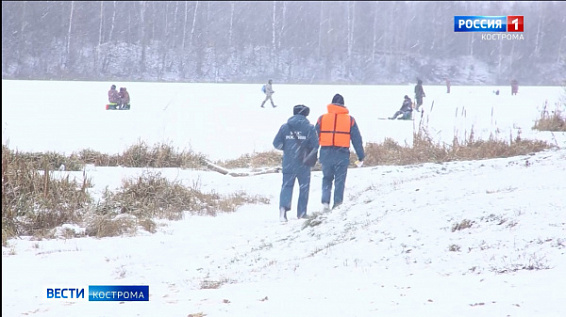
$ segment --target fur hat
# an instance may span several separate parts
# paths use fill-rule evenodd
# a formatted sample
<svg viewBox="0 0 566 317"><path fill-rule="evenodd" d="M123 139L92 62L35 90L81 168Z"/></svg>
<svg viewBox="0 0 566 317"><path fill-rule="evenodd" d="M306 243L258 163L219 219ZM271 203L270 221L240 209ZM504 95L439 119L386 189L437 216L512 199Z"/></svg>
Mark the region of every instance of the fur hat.
<svg viewBox="0 0 566 317"><path fill-rule="evenodd" d="M339 106L344 106L344 99L342 95L338 94L337 94L333 97L332 102L332 104L341 105Z"/></svg>
<svg viewBox="0 0 566 317"><path fill-rule="evenodd" d="M307 106L303 105L295 105L293 109L293 114L295 115L300 114L306 117L307 116L309 115L310 111L310 110Z"/></svg>

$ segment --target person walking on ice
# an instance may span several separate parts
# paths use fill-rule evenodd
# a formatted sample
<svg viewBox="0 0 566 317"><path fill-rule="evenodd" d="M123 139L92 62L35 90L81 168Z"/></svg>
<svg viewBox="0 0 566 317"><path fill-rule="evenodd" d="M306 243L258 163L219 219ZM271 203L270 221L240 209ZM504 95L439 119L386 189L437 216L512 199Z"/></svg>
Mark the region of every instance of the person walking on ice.
<svg viewBox="0 0 566 317"><path fill-rule="evenodd" d="M423 97L426 97L422 84L423 84L422 80L418 79L418 82L414 89L415 95L416 105L415 109L420 112L421 111L420 109L423 103Z"/></svg>
<svg viewBox="0 0 566 317"><path fill-rule="evenodd" d="M266 96L264 101L262 102L261 107L264 108L264 105L267 101L268 100L270 101L273 108L277 107L276 106L273 101L272 96L275 92L272 87L272 81L273 80L269 79L267 84L263 86L263 92L264 92Z"/></svg>
<svg viewBox="0 0 566 317"><path fill-rule="evenodd" d="M280 217L281 222L287 222L287 211L291 210L291 203L295 179L298 179L299 189L299 195L297 207L297 219L306 218L307 214L307 206L309 197L311 173L311 168L316 162L319 147L318 138L314 127L306 117L309 115L310 109L303 105L296 105L293 109L293 116L288 119L280 128L273 142L273 146L277 149L283 151L282 166L283 179L280 194L280 201L279 205Z"/></svg>
<svg viewBox="0 0 566 317"><path fill-rule="evenodd" d="M330 200L332 187L334 182L334 203L332 210L342 204L344 196L345 184L348 167L350 163L350 144L351 142L358 157L356 164L357 168L363 166L363 161L365 156L362 139L358 126L355 119L349 115L349 111L345 106L343 95L337 94L333 98L331 104L327 105L328 113L322 115L318 118L315 128L319 137L320 152L319 159L322 169L323 176L322 183L322 195L321 200L324 212L330 211Z"/></svg>

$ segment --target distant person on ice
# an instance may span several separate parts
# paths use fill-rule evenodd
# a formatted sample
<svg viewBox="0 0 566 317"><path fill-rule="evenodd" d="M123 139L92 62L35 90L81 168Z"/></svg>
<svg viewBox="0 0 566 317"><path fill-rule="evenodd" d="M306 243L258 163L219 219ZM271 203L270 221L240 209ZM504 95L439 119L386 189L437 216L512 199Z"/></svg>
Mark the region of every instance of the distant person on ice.
<svg viewBox="0 0 566 317"><path fill-rule="evenodd" d="M399 111L396 112L393 116L388 119L392 120L397 118L400 114L404 115L400 118L408 120L412 118L412 109L413 111L412 105L412 101L408 95L404 95L404 100L401 107Z"/></svg>
<svg viewBox="0 0 566 317"><path fill-rule="evenodd" d="M288 119L286 123L282 125L274 139L273 144L275 148L283 151L282 167L283 179L280 194L280 201L279 205L280 217L281 222L287 222L287 211L291 210L291 204L294 185L296 178L298 180L299 188L299 195L297 207L297 219L306 218L307 214L307 206L309 197L311 173L311 168L316 162L319 147L318 138L314 127L306 117L309 115L310 109L303 105L296 105L293 109L293 116Z"/></svg>
<svg viewBox="0 0 566 317"><path fill-rule="evenodd" d="M445 79L447 91L448 95L450 92L451 84L449 79L447 78Z"/></svg>
<svg viewBox="0 0 566 317"><path fill-rule="evenodd" d="M119 94L120 100L119 109L124 109L129 110L130 108L130 97L128 92L125 87L121 87L120 90Z"/></svg>
<svg viewBox="0 0 566 317"><path fill-rule="evenodd" d="M112 85L109 91L108 92L108 99L109 103L108 105L108 109L116 109L118 105L120 102L120 97L118 92L116 89L116 85Z"/></svg>
<svg viewBox="0 0 566 317"><path fill-rule="evenodd" d="M343 95L337 94L332 98L332 103L327 105L328 113L321 115L318 119L315 127L319 137L320 153L320 163L322 167L323 178L322 181L322 195L321 200L324 212L330 211L330 200L332 187L334 182L334 203L332 210L342 204L344 197L345 184L348 167L350 163L350 144L351 142L358 157L356 164L357 168L363 166L363 161L365 156L362 139L356 120L349 115L349 111L345 106Z"/></svg>
<svg viewBox="0 0 566 317"><path fill-rule="evenodd" d="M422 106L423 102L423 97L426 97L422 84L423 84L422 80L418 79L418 82L414 90L415 94L416 106L416 110L419 111L420 111L420 107Z"/></svg>
<svg viewBox="0 0 566 317"><path fill-rule="evenodd" d="M512 95L517 95L518 91L518 81L514 79L511 81L511 85Z"/></svg>
<svg viewBox="0 0 566 317"><path fill-rule="evenodd" d="M273 95L275 91L273 91L272 85L272 81L270 78L265 86L264 84L264 92L266 96L265 100L262 102L261 107L264 108L264 104L265 104L267 100L270 100L272 107L276 107L272 99L272 95Z"/></svg>

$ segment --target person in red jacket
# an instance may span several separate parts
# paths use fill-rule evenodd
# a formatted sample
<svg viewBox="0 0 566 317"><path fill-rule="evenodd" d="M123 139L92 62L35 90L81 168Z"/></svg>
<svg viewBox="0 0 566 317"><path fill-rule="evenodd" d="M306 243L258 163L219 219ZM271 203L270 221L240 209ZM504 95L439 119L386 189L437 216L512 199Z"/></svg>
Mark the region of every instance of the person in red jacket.
<svg viewBox="0 0 566 317"><path fill-rule="evenodd" d="M518 91L518 81L514 79L514 80L511 81L512 95L517 95Z"/></svg>
<svg viewBox="0 0 566 317"><path fill-rule="evenodd" d="M121 87L120 89L119 96L120 98L119 109L129 110L130 108L130 96L128 92L125 87Z"/></svg>
<svg viewBox="0 0 566 317"><path fill-rule="evenodd" d="M118 106L120 102L120 97L118 92L116 89L116 85L112 85L109 91L108 92L108 99L109 103L107 107L107 109L113 109L111 110L117 109Z"/></svg>

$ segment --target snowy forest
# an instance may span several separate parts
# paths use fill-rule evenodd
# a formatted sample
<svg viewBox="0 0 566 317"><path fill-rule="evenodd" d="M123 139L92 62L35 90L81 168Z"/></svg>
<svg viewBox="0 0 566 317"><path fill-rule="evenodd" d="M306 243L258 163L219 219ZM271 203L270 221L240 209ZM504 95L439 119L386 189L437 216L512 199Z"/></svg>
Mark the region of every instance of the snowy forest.
<svg viewBox="0 0 566 317"><path fill-rule="evenodd" d="M184 82L255 83L273 79L275 83L298 84L397 84L414 83L417 77L429 84L442 84L447 77L455 84L474 85L480 84L501 85L516 79L523 85L562 85L566 72L566 2L552 2L447 2L289 1L2 1L2 79L9 79ZM484 40L481 33L454 33L454 15L525 16L523 39Z"/></svg>

